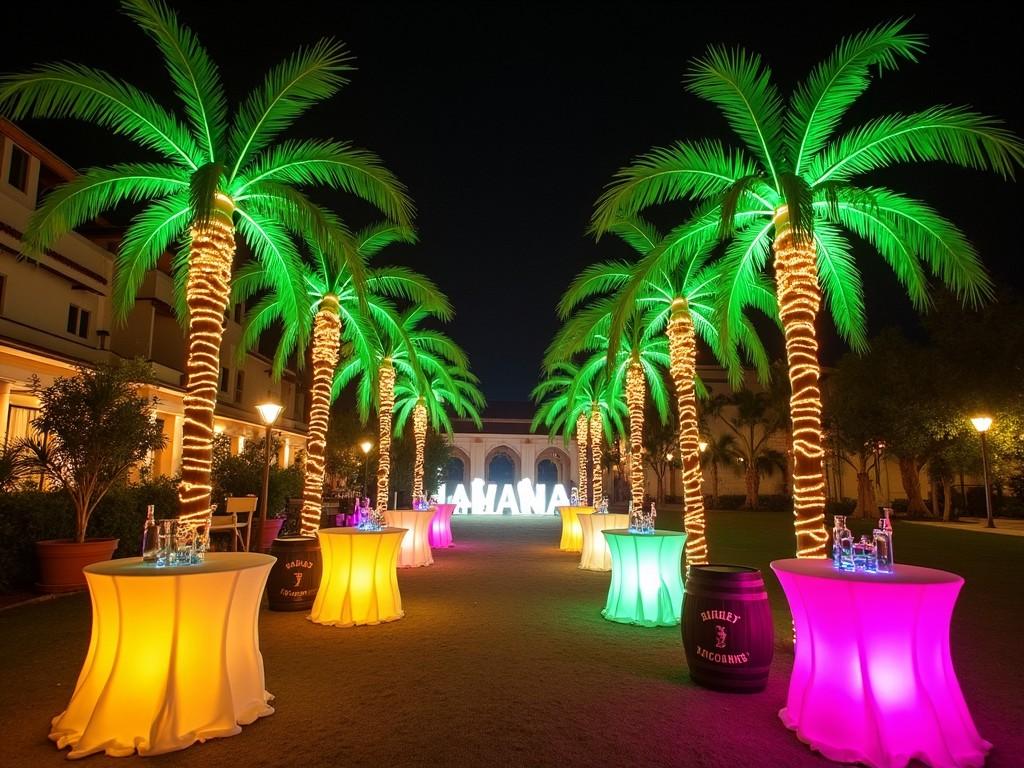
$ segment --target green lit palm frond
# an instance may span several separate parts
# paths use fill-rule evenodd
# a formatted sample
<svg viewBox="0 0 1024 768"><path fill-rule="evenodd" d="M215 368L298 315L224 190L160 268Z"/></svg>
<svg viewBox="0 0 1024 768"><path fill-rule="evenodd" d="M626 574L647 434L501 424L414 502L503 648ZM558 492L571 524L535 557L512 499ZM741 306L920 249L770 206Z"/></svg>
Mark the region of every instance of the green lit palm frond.
<svg viewBox="0 0 1024 768"><path fill-rule="evenodd" d="M914 62L925 47L924 36L904 32L908 20L903 19L882 24L842 40L825 61L814 67L806 80L793 91L786 120L788 155L797 174L825 144L848 109L870 85L872 67L880 74L888 70L895 70L901 60Z"/></svg>
<svg viewBox="0 0 1024 768"><path fill-rule="evenodd" d="M367 285L370 290L390 297L403 299L422 306L438 319L449 320L453 315L453 310L449 300L440 290L432 280L406 267L393 266L372 269L367 278Z"/></svg>
<svg viewBox="0 0 1024 768"><path fill-rule="evenodd" d="M612 292L618 289L630 279L632 272L632 264L624 261L608 261L596 263L587 267L575 277L558 304L558 314L563 320L569 317L577 306L596 295Z"/></svg>
<svg viewBox="0 0 1024 768"><path fill-rule="evenodd" d="M355 233L354 237L356 250L368 258L374 256L381 250L389 245L397 243L414 244L418 241L418 236L414 229L409 226L386 221L367 226Z"/></svg>
<svg viewBox="0 0 1024 768"><path fill-rule="evenodd" d="M839 333L854 351L862 352L867 348L865 307L861 275L853 258L849 243L838 228L825 221L819 221L815 226L814 233L819 280L833 320Z"/></svg>
<svg viewBox="0 0 1024 768"><path fill-rule="evenodd" d="M732 128L749 149L761 162L775 188L779 189L777 177L783 157L783 136L784 102L771 80L771 72L758 55L739 48L731 49L711 47L706 54L691 65L685 81L687 90L719 107Z"/></svg>
<svg viewBox="0 0 1024 768"><path fill-rule="evenodd" d="M233 161L229 179L233 181L245 166L306 111L312 106L333 96L347 82L344 73L352 70L343 44L333 40L323 39L310 47L301 49L269 72L260 88L251 93L240 107L234 119L229 139Z"/></svg>
<svg viewBox="0 0 1024 768"><path fill-rule="evenodd" d="M218 69L192 31L180 24L175 14L160 0L124 0L123 4L127 14L154 39L162 53L177 94L184 105L194 136L198 138L206 162L217 162L223 149L223 136L227 119L227 103Z"/></svg>
<svg viewBox="0 0 1024 768"><path fill-rule="evenodd" d="M148 163L131 163L87 170L69 182L58 187L46 196L34 215L30 219L23 238L23 243L26 253L31 256L39 255L62 235L84 223L91 221L103 212L124 203L136 203L186 192L189 187L189 177L180 167L168 164Z"/></svg>
<svg viewBox="0 0 1024 768"><path fill-rule="evenodd" d="M1014 178L1016 168L1024 164L1024 144L998 120L962 107L936 106L908 115L896 114L874 119L833 140L810 163L807 174L813 186L835 179L844 179L900 163L935 161L981 170L990 170L1005 178Z"/></svg>
<svg viewBox="0 0 1024 768"><path fill-rule="evenodd" d="M123 135L189 169L196 169L204 160L203 154L192 136L173 114L162 107L150 96L101 70L70 63L54 63L40 66L27 73L3 75L0 79L0 107L13 121L25 118L71 118L93 123L119 135Z"/></svg>

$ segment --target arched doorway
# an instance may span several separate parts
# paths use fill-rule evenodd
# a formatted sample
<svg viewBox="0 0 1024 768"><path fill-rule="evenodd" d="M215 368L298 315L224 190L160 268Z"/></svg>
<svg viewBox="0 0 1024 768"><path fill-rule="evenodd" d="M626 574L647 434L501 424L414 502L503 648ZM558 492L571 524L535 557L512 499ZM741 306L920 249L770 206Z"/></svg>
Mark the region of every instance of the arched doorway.
<svg viewBox="0 0 1024 768"><path fill-rule="evenodd" d="M460 457L452 455L449 459L446 469L446 483L448 487L453 487L456 485L465 483L466 468L463 461Z"/></svg>
<svg viewBox="0 0 1024 768"><path fill-rule="evenodd" d="M545 485L549 489L559 482L559 469L555 463L549 459L543 459L537 463L536 479L536 483Z"/></svg>
<svg viewBox="0 0 1024 768"><path fill-rule="evenodd" d="M520 460L518 454L507 446L498 446L490 451L485 458L485 481L500 486L506 484L514 484L518 482L520 475Z"/></svg>

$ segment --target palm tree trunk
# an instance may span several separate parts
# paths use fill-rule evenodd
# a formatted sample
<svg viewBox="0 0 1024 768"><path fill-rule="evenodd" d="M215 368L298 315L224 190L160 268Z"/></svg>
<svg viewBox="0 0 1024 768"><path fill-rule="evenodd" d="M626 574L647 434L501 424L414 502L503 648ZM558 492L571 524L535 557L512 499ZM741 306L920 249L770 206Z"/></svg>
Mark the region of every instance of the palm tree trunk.
<svg viewBox="0 0 1024 768"><path fill-rule="evenodd" d="M587 449L587 433L588 419L586 415L582 413L577 417L576 428L576 438L578 453L577 457L578 461L579 491L578 490L581 505L585 506L589 503L588 490ZM598 498L592 501L595 506L600 503Z"/></svg>
<svg viewBox="0 0 1024 768"><path fill-rule="evenodd" d="M745 485L746 495L744 507L753 510L758 508L758 481L757 470L753 462L745 462Z"/></svg>
<svg viewBox="0 0 1024 768"><path fill-rule="evenodd" d="M789 377L791 386L790 410L794 464L793 477L793 495L797 558L825 558L828 536L824 524L826 489L823 467L824 452L822 444L820 374L815 323L821 300L814 242L805 235L794 233L789 222L788 210L784 207L776 212L774 249L779 313L785 336Z"/></svg>
<svg viewBox="0 0 1024 768"><path fill-rule="evenodd" d="M712 507L717 509L720 505L719 490L719 470L717 461L712 462Z"/></svg>
<svg viewBox="0 0 1024 768"><path fill-rule="evenodd" d="M630 491L634 510L639 511L643 509L644 493L644 472L642 458L645 393L645 379L643 369L639 361L634 359L629 365L626 376L626 395L630 427Z"/></svg>
<svg viewBox="0 0 1024 768"><path fill-rule="evenodd" d="M220 352L223 336L225 312L230 298L231 269L235 251L234 227L232 220L234 205L227 197L217 194L209 221L192 229L186 288L186 301L189 313L186 393L183 399L184 413L182 437L182 473L178 489L180 518L190 523L206 519L211 509L211 476L214 429L214 415L220 379Z"/></svg>
<svg viewBox="0 0 1024 768"><path fill-rule="evenodd" d="M907 514L913 516L928 516L928 509L923 500L919 474L916 461L913 457L899 457L898 462L903 486L908 499Z"/></svg>
<svg viewBox="0 0 1024 768"><path fill-rule="evenodd" d="M424 494L424 459L428 417L427 410L422 398L420 398L415 406L412 414L415 445L415 456L413 476L413 486L412 493L414 501Z"/></svg>
<svg viewBox="0 0 1024 768"><path fill-rule="evenodd" d="M325 296L314 320L312 351L312 382L306 450L306 457L300 532L304 536L313 536L320 525L325 465L326 439L330 416L331 395L334 375L339 361L341 325L338 299L334 296Z"/></svg>
<svg viewBox="0 0 1024 768"><path fill-rule="evenodd" d="M603 429L600 411L595 407L592 412L590 420L590 433L592 476L592 484L593 502L595 506L601 504L604 496L603 489L603 477L602 458L603 444Z"/></svg>
<svg viewBox="0 0 1024 768"><path fill-rule="evenodd" d="M388 502L390 467L390 451L392 435L392 420L394 401L395 372L391 359L383 358L378 373L379 382L378 386L379 400L378 412L379 428L379 444L377 477L376 510L381 516L388 508Z"/></svg>
<svg viewBox="0 0 1024 768"><path fill-rule="evenodd" d="M684 526L686 533L686 566L708 564L708 555L705 534L705 514L703 492L703 478L700 459L699 430L694 382L696 373L696 344L693 322L685 299L678 298L673 302L667 332L669 344L670 370L675 389L679 427L679 448L681 461L684 501Z"/></svg>

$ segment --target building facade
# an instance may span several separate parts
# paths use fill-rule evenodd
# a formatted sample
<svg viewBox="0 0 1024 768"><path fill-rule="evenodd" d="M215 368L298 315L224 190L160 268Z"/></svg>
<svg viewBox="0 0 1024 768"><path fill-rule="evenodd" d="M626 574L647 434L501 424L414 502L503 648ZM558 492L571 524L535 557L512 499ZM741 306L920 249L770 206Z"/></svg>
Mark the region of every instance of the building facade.
<svg viewBox="0 0 1024 768"><path fill-rule="evenodd" d="M155 475L176 475L180 468L184 386L185 335L174 314L169 254L149 273L125 322L116 321L112 302L113 268L120 231L100 220L60 239L47 253L34 260L22 258L20 240L32 212L44 193L75 176L73 169L15 125L0 118L0 376L0 445L28 435L39 403L31 391L34 377L44 387L57 377L74 374L75 367L122 359L141 358L152 365L157 383L145 392L158 400L155 416L167 436L166 447L151 459ZM238 355L245 307L237 304L226 315L221 360L221 383L214 429L230 438L233 453L242 450L246 441L264 434L254 405L269 399L282 403L285 409L275 429L281 436L280 464L290 466L305 445L305 382L293 372L287 372L278 383L271 378L271 359L261 354Z"/></svg>

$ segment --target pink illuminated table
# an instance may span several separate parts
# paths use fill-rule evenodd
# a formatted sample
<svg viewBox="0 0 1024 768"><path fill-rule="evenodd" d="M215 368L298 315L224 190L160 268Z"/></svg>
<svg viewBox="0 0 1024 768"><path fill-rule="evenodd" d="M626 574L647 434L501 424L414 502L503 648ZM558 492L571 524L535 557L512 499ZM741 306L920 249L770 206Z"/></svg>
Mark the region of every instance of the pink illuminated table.
<svg viewBox="0 0 1024 768"><path fill-rule="evenodd" d="M457 504L438 504L433 508L436 510L430 524L428 541L432 548L439 547L450 547L454 546L451 528L451 519Z"/></svg>
<svg viewBox="0 0 1024 768"><path fill-rule="evenodd" d="M786 705L779 717L804 742L834 762L861 762L875 768L902 768L914 759L936 768L968 768L982 765L992 745L980 737L962 695L950 655L949 634L952 612L963 581L960 575L897 563L894 574L840 573L827 560L791 559L772 562L792 611L796 635L796 653Z"/></svg>
<svg viewBox="0 0 1024 768"><path fill-rule="evenodd" d="M384 513L386 524L390 527L407 529L408 533L402 541L397 564L399 568L428 566L433 564L432 550L429 540L429 527L434 514L434 509L419 510L407 509L388 510Z"/></svg>

